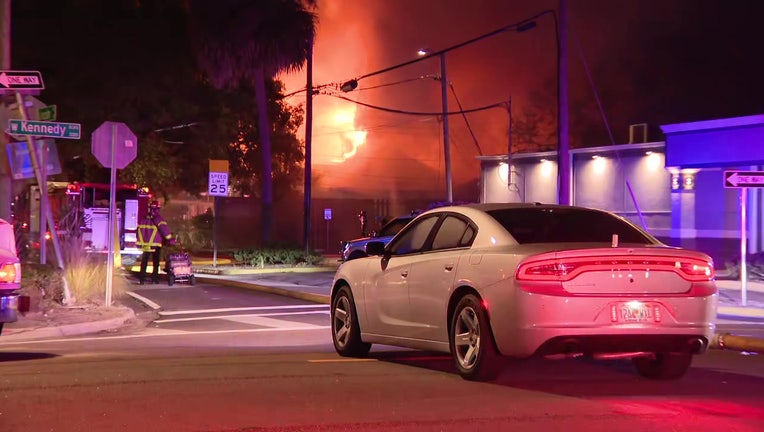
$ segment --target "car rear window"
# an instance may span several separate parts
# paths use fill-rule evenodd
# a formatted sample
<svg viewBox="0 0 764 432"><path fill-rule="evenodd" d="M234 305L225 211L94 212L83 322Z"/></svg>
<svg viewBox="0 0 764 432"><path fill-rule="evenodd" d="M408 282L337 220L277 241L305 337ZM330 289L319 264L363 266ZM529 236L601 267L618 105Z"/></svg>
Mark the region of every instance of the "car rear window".
<svg viewBox="0 0 764 432"><path fill-rule="evenodd" d="M605 212L595 210L575 208L518 208L512 209L490 210L486 212L499 222L515 239L519 243L547 243L570 242L574 243L595 242L611 242L613 234L617 234L619 243L650 244L655 243L653 239L629 223L615 216Z"/></svg>
<svg viewBox="0 0 764 432"><path fill-rule="evenodd" d="M413 220L413 216L409 217L403 217L397 218L389 222L382 228L378 234L378 236L382 237L387 236L393 236L396 234L406 225L412 220Z"/></svg>

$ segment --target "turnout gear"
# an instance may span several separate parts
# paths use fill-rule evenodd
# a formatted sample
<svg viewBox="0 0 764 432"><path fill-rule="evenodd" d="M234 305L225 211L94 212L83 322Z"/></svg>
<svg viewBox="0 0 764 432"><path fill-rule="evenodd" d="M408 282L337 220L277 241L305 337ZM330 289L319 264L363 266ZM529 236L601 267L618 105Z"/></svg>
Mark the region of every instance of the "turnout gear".
<svg viewBox="0 0 764 432"><path fill-rule="evenodd" d="M154 201L150 203L149 210L145 218L141 220L138 226L137 240L136 245L143 251L139 276L139 280L140 284L144 284L144 280L148 263L149 257L152 257L152 283L158 283L159 263L163 241L167 242L171 245L175 245L175 241L167 223L159 213L160 206L158 201Z"/></svg>

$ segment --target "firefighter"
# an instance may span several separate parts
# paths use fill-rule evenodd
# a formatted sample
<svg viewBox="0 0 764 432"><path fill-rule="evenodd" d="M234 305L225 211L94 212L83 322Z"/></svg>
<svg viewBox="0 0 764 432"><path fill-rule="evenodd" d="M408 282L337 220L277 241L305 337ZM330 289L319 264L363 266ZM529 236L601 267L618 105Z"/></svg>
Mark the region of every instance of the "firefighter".
<svg viewBox="0 0 764 432"><path fill-rule="evenodd" d="M148 212L145 218L141 220L138 226L137 245L143 251L139 276L139 284L144 285L149 256L153 257L152 280L154 284L158 284L158 278L161 250L164 240L170 245L175 245L175 240L170 231L168 224L159 213L160 205L159 201L152 201L149 206Z"/></svg>

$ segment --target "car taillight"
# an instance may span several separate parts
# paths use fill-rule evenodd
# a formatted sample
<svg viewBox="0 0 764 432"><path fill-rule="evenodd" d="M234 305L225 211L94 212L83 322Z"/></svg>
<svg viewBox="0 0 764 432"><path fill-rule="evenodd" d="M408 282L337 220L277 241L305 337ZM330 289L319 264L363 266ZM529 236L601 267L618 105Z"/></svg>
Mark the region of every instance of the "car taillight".
<svg viewBox="0 0 764 432"><path fill-rule="evenodd" d="M21 279L21 268L19 263L7 263L0 266L0 282L11 283L20 283Z"/></svg>
<svg viewBox="0 0 764 432"><path fill-rule="evenodd" d="M677 274L684 279L691 282L700 282L714 280L714 271L712 263L700 259L684 257L679 258L634 256L632 257L596 257L562 258L531 260L521 264L516 273L516 279L520 281L549 281L564 282L569 281L585 272L598 271L602 272L615 271L669 271Z"/></svg>

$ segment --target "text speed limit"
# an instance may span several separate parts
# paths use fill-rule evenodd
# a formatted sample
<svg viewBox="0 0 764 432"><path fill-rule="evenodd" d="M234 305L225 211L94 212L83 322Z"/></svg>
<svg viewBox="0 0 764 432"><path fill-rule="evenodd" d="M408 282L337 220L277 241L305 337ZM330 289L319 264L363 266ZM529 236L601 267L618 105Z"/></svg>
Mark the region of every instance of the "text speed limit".
<svg viewBox="0 0 764 432"><path fill-rule="evenodd" d="M209 172L209 176L208 195L213 196L228 196L228 172Z"/></svg>

